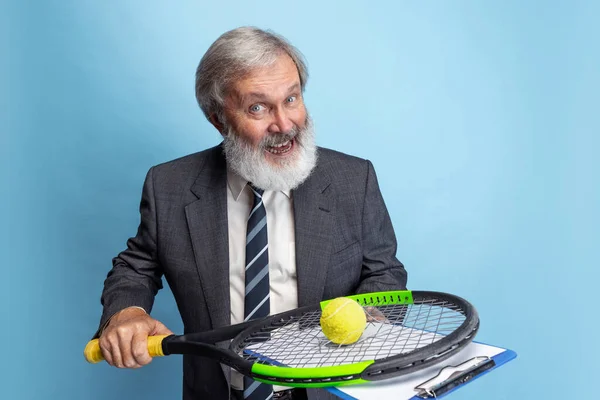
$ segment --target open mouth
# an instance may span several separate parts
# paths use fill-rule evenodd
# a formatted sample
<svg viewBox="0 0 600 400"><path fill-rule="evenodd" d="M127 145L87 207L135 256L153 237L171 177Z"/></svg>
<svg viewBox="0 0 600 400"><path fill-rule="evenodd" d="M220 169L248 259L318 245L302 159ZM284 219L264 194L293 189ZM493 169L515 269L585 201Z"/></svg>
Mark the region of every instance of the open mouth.
<svg viewBox="0 0 600 400"><path fill-rule="evenodd" d="M268 146L265 148L269 153L277 155L282 155L290 152L293 147L295 140L296 139L291 139L282 143L272 146Z"/></svg>

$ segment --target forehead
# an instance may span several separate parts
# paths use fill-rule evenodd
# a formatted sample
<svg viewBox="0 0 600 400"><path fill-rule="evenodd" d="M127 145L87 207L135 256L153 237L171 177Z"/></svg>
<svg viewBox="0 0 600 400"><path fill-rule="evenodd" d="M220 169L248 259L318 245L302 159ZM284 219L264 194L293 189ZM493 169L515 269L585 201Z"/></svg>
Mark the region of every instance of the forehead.
<svg viewBox="0 0 600 400"><path fill-rule="evenodd" d="M287 54L283 54L276 58L274 63L268 66L252 70L232 83L232 93L237 97L246 97L255 94L261 94L266 96L280 94L284 96L289 88L297 84L299 89L300 81L297 67L291 58Z"/></svg>

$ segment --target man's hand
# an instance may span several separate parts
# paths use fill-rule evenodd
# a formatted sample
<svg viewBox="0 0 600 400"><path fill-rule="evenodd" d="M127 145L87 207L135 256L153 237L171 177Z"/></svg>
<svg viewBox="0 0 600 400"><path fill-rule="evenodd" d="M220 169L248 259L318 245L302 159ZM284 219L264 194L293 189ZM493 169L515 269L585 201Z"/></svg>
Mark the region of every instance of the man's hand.
<svg viewBox="0 0 600 400"><path fill-rule="evenodd" d="M167 327L157 320L153 319L143 310L136 307L131 307L123 310L114 315L102 333L99 339L99 343L102 353L108 364L121 368L139 368L150 363L152 359L149 354L147 348L147 337L153 335L168 335L173 334Z"/></svg>

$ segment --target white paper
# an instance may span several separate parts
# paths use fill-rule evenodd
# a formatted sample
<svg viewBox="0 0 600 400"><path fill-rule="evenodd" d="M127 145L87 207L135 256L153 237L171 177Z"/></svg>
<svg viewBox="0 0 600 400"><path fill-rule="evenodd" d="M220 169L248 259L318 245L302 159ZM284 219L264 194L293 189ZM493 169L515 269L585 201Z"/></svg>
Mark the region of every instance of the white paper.
<svg viewBox="0 0 600 400"><path fill-rule="evenodd" d="M356 399L363 400L375 399L380 400L384 399L407 400L415 396L418 392L415 387L437 375L441 368L448 366L454 366L477 356L485 356L492 357L506 350L505 349L478 343L472 342L458 353L440 363L417 372L395 378L358 385L341 386L328 389L335 394L338 390Z"/></svg>

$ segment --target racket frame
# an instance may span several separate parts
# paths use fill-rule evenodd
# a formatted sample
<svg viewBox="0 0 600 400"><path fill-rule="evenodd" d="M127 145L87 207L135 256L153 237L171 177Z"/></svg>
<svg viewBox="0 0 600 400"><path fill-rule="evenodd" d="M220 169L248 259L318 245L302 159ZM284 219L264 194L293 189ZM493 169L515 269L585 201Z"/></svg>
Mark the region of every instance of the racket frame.
<svg viewBox="0 0 600 400"><path fill-rule="evenodd" d="M457 296L439 292L417 291L392 291L345 296L356 301L363 307L372 306L376 307L394 304L412 304L432 300L447 301L460 308L456 311L462 313L466 318L456 330L433 343L406 353L392 356L378 360L368 360L345 365L302 368L269 365L245 359L239 355L246 347L243 343L256 332L267 332L273 330L273 325L281 325L298 320L306 313L322 310L330 300L324 301L317 305L303 307L253 321L220 328L213 331L166 337L162 342L163 354L189 354L209 357L261 382L277 385L306 388L336 386L361 383L386 379L412 373L447 359L458 352L473 340L479 327L479 319L475 308L467 301ZM220 341L222 347L212 344ZM231 343L227 346L229 339Z"/></svg>

